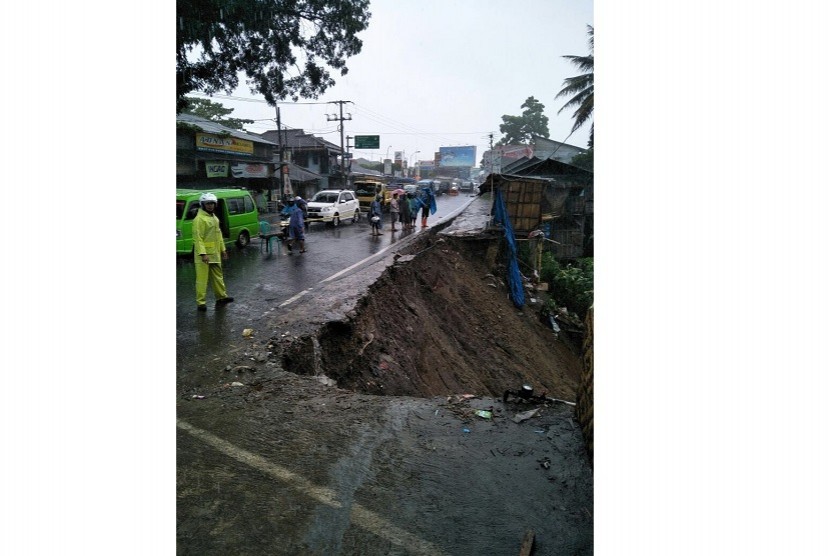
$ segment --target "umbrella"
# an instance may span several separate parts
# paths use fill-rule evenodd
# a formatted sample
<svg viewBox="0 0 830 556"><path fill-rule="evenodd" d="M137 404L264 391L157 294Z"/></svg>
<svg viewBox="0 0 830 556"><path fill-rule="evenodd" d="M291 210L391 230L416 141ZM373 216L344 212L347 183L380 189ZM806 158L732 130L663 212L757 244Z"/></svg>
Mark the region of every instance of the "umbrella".
<svg viewBox="0 0 830 556"><path fill-rule="evenodd" d="M405 194L405 190L399 188L392 193L396 194Z"/></svg>

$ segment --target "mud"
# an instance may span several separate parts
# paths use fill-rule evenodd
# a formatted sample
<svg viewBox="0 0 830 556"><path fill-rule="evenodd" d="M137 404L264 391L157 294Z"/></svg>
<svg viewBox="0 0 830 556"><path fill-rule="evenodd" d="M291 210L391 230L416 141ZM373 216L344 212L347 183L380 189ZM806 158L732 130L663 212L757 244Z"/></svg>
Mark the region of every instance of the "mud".
<svg viewBox="0 0 830 556"><path fill-rule="evenodd" d="M360 300L349 318L327 322L315 333L286 341L278 337L271 346L281 352L283 368L298 374L319 375L322 370L342 388L372 394L418 396L431 396L464 393L495 396L526 383L555 398L574 400L581 372L581 362L578 355L564 343L557 341L539 317L539 302L517 310L509 299L499 269L488 266L488 259L498 259L490 239L428 236L402 253Z"/></svg>
<svg viewBox="0 0 830 556"><path fill-rule="evenodd" d="M557 339L541 321L536 305L516 309L508 297L496 241L481 235L461 236L432 233L412 241L387 260L330 283L287 307L268 329L248 338L249 345L238 357L217 362L214 382L181 391L177 408L177 553L184 554L386 555L391 554L517 554L525 531L536 532L534 555L593 553L593 476L573 407L562 403L542 405L503 403L502 393L526 383L556 399L574 401L581 370L579 354ZM538 407L535 417L517 424L515 414Z"/></svg>

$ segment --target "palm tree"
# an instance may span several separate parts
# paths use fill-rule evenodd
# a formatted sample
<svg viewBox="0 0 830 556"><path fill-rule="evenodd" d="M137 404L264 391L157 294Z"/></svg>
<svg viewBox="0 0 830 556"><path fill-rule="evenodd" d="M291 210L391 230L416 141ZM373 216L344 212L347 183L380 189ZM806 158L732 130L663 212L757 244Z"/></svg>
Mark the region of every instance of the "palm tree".
<svg viewBox="0 0 830 556"><path fill-rule="evenodd" d="M575 107L577 111L573 113L574 124L572 128L573 133L592 118L593 108L594 76L593 72L594 66L593 52L594 48L594 31L593 26L587 25L588 30L590 51L590 56L579 56L567 55L562 57L570 60L577 68L585 73L584 74L564 79L565 87L554 97L571 96L570 100L557 112L560 113L567 108ZM593 149L593 123L592 121L588 148Z"/></svg>

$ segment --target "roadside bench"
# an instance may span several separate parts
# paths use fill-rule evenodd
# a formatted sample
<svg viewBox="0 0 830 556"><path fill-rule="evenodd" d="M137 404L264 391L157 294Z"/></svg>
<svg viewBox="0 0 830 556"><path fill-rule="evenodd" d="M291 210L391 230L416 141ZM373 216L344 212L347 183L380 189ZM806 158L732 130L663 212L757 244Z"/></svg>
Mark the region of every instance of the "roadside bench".
<svg viewBox="0 0 830 556"><path fill-rule="evenodd" d="M279 229L273 228L269 222L263 220L259 222L259 232L258 236L260 239L260 248L267 253L272 253L271 242L272 239L276 238L279 243L283 238L283 232ZM278 247L282 244L278 243Z"/></svg>

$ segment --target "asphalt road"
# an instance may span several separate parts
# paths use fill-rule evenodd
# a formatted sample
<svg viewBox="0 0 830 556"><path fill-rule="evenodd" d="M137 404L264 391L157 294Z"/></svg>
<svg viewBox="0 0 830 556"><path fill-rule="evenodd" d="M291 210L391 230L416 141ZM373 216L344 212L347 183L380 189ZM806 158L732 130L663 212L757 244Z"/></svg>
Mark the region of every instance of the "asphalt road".
<svg viewBox="0 0 830 556"><path fill-rule="evenodd" d="M263 330L269 319L279 315L282 305L324 281L330 281L371 261L376 256L420 233L420 225L415 231L391 233L388 220L384 223L383 236L370 236L371 228L364 216L358 223L346 222L335 228L319 223L312 223L306 235L306 253L289 255L284 245L272 240L272 253L266 254L258 239L253 239L249 246L241 250L235 246L229 248L229 259L223 263L225 283L229 294L236 301L221 309L215 309L212 302L212 289L208 286L208 312L197 312L195 300L195 273L192 257L177 257L177 309L176 314L177 336L177 367L180 385L184 379L190 385L199 384L203 377L213 376L209 371L220 355L240 344L245 328ZM468 195L444 196L437 198L437 212L428 219L431 226L455 215L473 198Z"/></svg>
<svg viewBox="0 0 830 556"><path fill-rule="evenodd" d="M543 408L536 417L517 423L513 418L525 408L490 398L442 397L428 399L358 394L266 365L257 372L238 375L221 371L222 354L253 344L241 335L244 328L256 328L258 341L273 333L272 324L297 312L321 314L320 308L295 302L322 303L339 287L357 289L379 271L373 261L408 241L398 233L372 238L366 222L339 228L311 227L306 255L287 255L284 250L267 257L255 243L243 251L233 250L225 272L229 292L237 300L222 311L195 312L192 261L178 260L178 391L176 410L177 554L262 554L327 556L517 554L527 531L535 532L535 555L593 554L593 477L571 406L559 404ZM471 199L444 197L432 222L447 218ZM492 410L490 419L476 415L476 410ZM463 221L481 204L453 221Z"/></svg>

